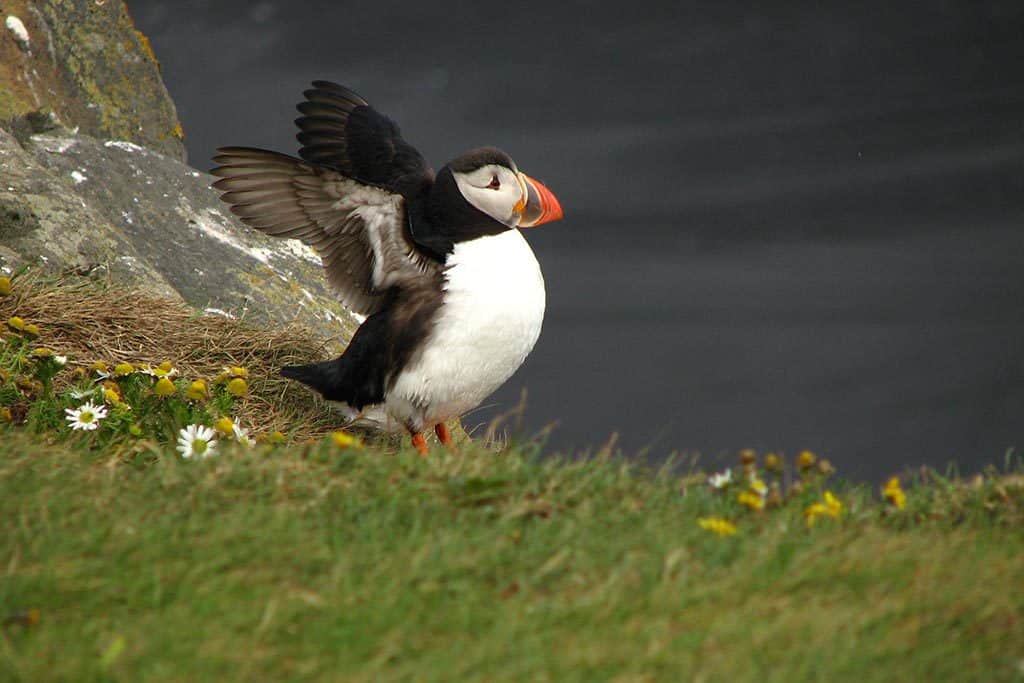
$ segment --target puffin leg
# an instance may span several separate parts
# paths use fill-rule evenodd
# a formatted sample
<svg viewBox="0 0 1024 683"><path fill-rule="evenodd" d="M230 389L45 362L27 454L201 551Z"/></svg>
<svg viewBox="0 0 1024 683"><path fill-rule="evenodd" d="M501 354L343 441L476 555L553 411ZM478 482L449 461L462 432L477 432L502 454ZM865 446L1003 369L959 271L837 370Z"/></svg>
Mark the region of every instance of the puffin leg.
<svg viewBox="0 0 1024 683"><path fill-rule="evenodd" d="M453 444L453 441L449 431L444 423L439 423L434 426L434 430L440 443L450 448Z"/></svg>
<svg viewBox="0 0 1024 683"><path fill-rule="evenodd" d="M424 456L430 454L424 436L420 433L412 433L412 444L420 455Z"/></svg>

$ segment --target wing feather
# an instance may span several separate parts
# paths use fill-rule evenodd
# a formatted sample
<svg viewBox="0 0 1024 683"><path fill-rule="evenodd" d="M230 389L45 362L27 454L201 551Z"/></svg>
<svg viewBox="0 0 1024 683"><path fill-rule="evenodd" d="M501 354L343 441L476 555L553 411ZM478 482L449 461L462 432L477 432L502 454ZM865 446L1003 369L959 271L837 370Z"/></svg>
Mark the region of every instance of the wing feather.
<svg viewBox="0 0 1024 683"><path fill-rule="evenodd" d="M402 196L379 187L364 185L333 169L265 150L237 147L221 148L214 160L218 165L211 173L220 179L213 183L232 212L248 225L270 235L297 238L312 247L320 255L330 285L340 296L343 304L352 311L368 316L380 309L387 289L418 283L430 269L439 270L439 264L420 252L411 241L406 227L405 202Z"/></svg>

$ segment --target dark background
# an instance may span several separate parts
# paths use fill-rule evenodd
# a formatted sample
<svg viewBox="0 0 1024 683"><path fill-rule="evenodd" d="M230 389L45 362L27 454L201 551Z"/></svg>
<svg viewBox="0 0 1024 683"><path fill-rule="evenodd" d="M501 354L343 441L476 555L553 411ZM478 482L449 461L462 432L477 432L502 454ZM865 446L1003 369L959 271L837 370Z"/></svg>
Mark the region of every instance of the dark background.
<svg viewBox="0 0 1024 683"><path fill-rule="evenodd" d="M655 459L677 449L723 460L739 448L816 450L850 476L879 477L908 465L957 463L964 472L1001 459L1008 447L1024 445L1024 8L1021 2L836 3L613 3L199 2L127 0L138 26L150 37L182 120L192 164L205 169L216 145L252 145L294 153L293 106L311 79L324 78L350 85L395 121L435 167L473 145L497 145L557 193L567 219L526 233L544 269L550 303L541 341L521 371L466 423L478 423L514 405L528 387L524 432L558 421L551 443L558 448L595 446L617 430L627 454L644 450Z"/></svg>

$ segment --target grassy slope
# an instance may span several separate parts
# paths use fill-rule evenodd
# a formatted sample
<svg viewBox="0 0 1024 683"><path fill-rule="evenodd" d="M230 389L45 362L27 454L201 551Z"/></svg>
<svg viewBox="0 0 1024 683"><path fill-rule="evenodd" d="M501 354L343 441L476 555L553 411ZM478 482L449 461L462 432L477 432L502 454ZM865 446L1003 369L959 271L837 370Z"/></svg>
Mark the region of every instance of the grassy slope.
<svg viewBox="0 0 1024 683"><path fill-rule="evenodd" d="M1024 657L1024 534L1020 532L1021 489L990 482L975 490L935 482L912 491L907 511L886 517L866 490L841 492L849 513L807 530L800 513L807 498L763 514L740 515L740 534L721 539L697 527L695 519L730 505L698 485L683 490L677 477L639 473L608 459L573 464L536 460L515 449L500 455L470 448L460 456L339 450L330 445L229 452L202 462L182 461L161 448L116 457L67 444L46 446L8 428L0 446L0 607L7 613L37 606L43 617L34 627L7 625L0 640L0 680L553 680L1015 680Z"/></svg>
<svg viewBox="0 0 1024 683"><path fill-rule="evenodd" d="M279 365L324 356L319 343L302 330L257 330L236 322L197 316L175 304L76 279L51 282L20 276L0 303L0 320L16 314L42 328L37 340L6 331L0 355L0 403L14 423L0 426L0 681L86 680L581 680L1010 680L1024 673L1024 479L1020 468L971 486L934 478L911 490L905 511L887 510L871 490L838 491L847 509L839 523L826 518L808 530L800 513L822 493L813 485L782 507L757 514L741 510L734 491L722 496L672 475L638 472L605 457L574 463L539 460L532 448L514 447L501 453L467 445L462 455L340 449L328 443L230 450L201 462L182 461L170 446L152 444L206 413L208 406L148 395L154 379L136 375L117 380L132 411L108 418L97 432L69 434L62 417L72 389L94 387L93 377L73 378L92 361L174 362L182 389L195 377L211 378L225 365L244 364L251 374L250 395L201 418L208 424L225 410L258 433L281 428L299 442L331 430L331 416L308 394L275 378ZM48 393L17 388L42 367L26 358L40 344L70 358ZM739 535L722 539L698 527L697 517L719 514L738 521ZM25 627L16 615L38 608L40 622ZM131 421L144 428L140 437L126 430Z"/></svg>

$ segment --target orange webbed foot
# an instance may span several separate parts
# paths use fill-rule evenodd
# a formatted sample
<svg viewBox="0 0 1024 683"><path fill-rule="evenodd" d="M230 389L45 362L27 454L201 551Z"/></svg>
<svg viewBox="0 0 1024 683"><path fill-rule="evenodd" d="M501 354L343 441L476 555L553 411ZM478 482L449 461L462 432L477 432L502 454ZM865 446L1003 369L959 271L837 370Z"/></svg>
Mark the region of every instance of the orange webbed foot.
<svg viewBox="0 0 1024 683"><path fill-rule="evenodd" d="M421 433L416 433L412 435L412 444L421 456L425 456L429 454L429 450L424 437Z"/></svg>

